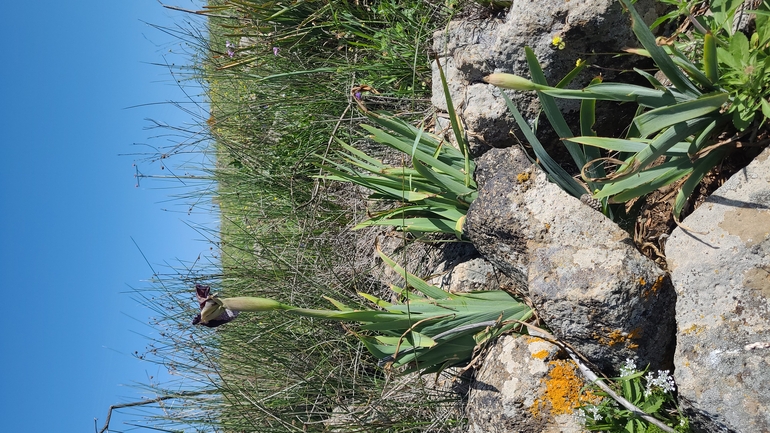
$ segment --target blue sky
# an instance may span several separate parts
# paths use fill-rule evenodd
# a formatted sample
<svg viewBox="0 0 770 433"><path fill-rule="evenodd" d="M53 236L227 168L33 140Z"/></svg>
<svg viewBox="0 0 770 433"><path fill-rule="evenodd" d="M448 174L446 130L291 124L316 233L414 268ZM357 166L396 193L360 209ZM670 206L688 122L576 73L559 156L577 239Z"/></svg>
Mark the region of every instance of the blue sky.
<svg viewBox="0 0 770 433"><path fill-rule="evenodd" d="M3 163L0 172L0 267L5 295L3 343L0 364L0 407L4 431L45 432L91 432L97 416L100 429L110 405L150 397L130 385L164 373L157 366L131 356L146 346L144 335L154 332L146 324L151 313L132 299L132 287L143 287L152 273L131 238L159 271L166 262L191 261L210 247L187 223L201 223L216 228L216 214L207 208L188 216L186 203L168 197L180 191L177 184L145 179L135 188L134 161L144 173L163 173L158 164L127 155L147 150L136 142L166 147L174 138L154 138L160 131L146 130L149 118L180 126L195 120L169 103L126 109L139 104L185 100L166 68L148 64L164 62L185 63L188 59L175 55L185 49L180 43L145 23L170 26L187 16L163 8L156 0L84 0L75 2L41 1L4 3L0 20L5 56L0 73L2 144ZM128 418L115 415L110 431L133 431L124 422ZM178 0L174 4L195 10L196 4L189 0Z"/></svg>

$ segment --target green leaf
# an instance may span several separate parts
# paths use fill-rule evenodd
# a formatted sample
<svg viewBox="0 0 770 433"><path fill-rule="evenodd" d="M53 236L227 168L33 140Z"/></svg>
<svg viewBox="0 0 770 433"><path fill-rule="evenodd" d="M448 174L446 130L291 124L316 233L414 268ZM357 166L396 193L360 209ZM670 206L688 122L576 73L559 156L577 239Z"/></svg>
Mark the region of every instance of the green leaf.
<svg viewBox="0 0 770 433"><path fill-rule="evenodd" d="M654 109L636 117L634 121L641 137L645 138L651 134L669 126L703 116L718 109L729 100L729 95L725 92L702 96L697 99L680 103L675 105Z"/></svg>
<svg viewBox="0 0 770 433"><path fill-rule="evenodd" d="M741 71L742 69L740 62L736 62L731 53L727 50L721 47L717 47L717 57L718 61L726 65L731 69L735 71Z"/></svg>
<svg viewBox="0 0 770 433"><path fill-rule="evenodd" d="M644 150L648 148L652 140L645 140L637 139L631 140L615 138L588 136L590 137L573 137L570 140L578 143L613 151L636 153ZM680 142L670 147L665 153L665 155L680 155L688 153L689 143L685 142Z"/></svg>
<svg viewBox="0 0 770 433"><path fill-rule="evenodd" d="M619 102L634 102L649 108L655 108L670 105L695 98L667 90L651 89L647 87L623 83L609 82L596 83L581 89L563 89L553 88L538 90L549 95L566 99L591 99L612 101Z"/></svg>
<svg viewBox="0 0 770 433"><path fill-rule="evenodd" d="M594 197L598 199L605 197L613 197L613 201L622 202L641 196L671 183L688 174L692 168L692 164L687 157L680 157L662 164L634 174L631 176L609 183L603 188Z"/></svg>
<svg viewBox="0 0 770 433"><path fill-rule="evenodd" d="M563 88L570 84L578 74L584 70L588 65L588 61L578 59L574 68L563 78L557 83L555 87L559 88Z"/></svg>
<svg viewBox="0 0 770 433"><path fill-rule="evenodd" d="M390 324L405 320L405 315L400 313L366 310L335 311L299 308L283 310L289 313L307 317L311 317L344 321L351 321L369 323L386 323Z"/></svg>
<svg viewBox="0 0 770 433"><path fill-rule="evenodd" d="M708 154L703 158L697 161L689 177L681 186L678 192L674 203L673 212L674 217L678 220L687 201L704 176L717 164L721 161L725 154L725 151L717 149Z"/></svg>
<svg viewBox="0 0 770 433"><path fill-rule="evenodd" d="M357 225L355 229L366 227L379 225L384 226L395 226L400 230L405 232L420 233L454 233L454 222L450 220L426 217L424 218L400 218L386 219L369 219Z"/></svg>
<svg viewBox="0 0 770 433"><path fill-rule="evenodd" d="M666 53L673 56L671 59L675 65L682 69L690 78L706 89L712 90L716 90L714 84L708 79L706 75L697 68L694 64L689 61L685 55L673 47L666 46L664 49ZM652 58L650 54L647 50L637 48L633 49L626 49L625 51ZM650 75L636 68L635 71L643 75L649 80ZM658 81L655 80L654 88L664 90Z"/></svg>
<svg viewBox="0 0 770 433"><path fill-rule="evenodd" d="M567 124L553 97L542 92L537 92L542 107L553 129L562 140L571 156L578 167L583 167L586 161L585 156L580 146L566 140L574 135ZM531 48L525 46L525 52L533 83L544 85L548 85L547 81L541 68L534 52Z"/></svg>
<svg viewBox="0 0 770 433"><path fill-rule="evenodd" d="M402 119L383 113L369 112L368 118L382 127L392 131L398 136L404 137L410 141L419 134L416 127ZM420 137L420 144L425 149L435 149L441 146L443 140L431 133L425 132ZM455 148L446 148L447 152L453 152L461 157L461 155Z"/></svg>
<svg viewBox="0 0 770 433"><path fill-rule="evenodd" d="M382 252L377 245L377 252L381 259L400 276L405 279L407 285L412 287L427 296L434 299L444 299L451 298L449 293L427 283L418 277L408 272L402 267Z"/></svg>
<svg viewBox="0 0 770 433"><path fill-rule="evenodd" d="M372 295L361 292L359 292L358 295L368 300L378 306L387 309L392 306L392 304L382 299Z"/></svg>
<svg viewBox="0 0 770 433"><path fill-rule="evenodd" d="M662 406L666 399L662 396L654 393L647 397L646 400L638 407L648 414L653 414L657 412Z"/></svg>
<svg viewBox="0 0 770 433"><path fill-rule="evenodd" d="M687 56L676 48L676 46L665 46L664 50L672 55L672 61L685 72L690 79L694 81L708 91L716 91L719 87L707 77L705 73L703 72L687 58Z"/></svg>
<svg viewBox="0 0 770 433"><path fill-rule="evenodd" d="M732 34L732 19L738 6L742 3L742 0L712 0L711 4L709 8L718 26L725 30L728 34Z"/></svg>
<svg viewBox="0 0 770 433"><path fill-rule="evenodd" d="M358 335L357 338L364 344L367 349L375 358L379 359L383 359L393 355L395 350L395 346L389 345L379 344L377 340L372 337L362 336Z"/></svg>
<svg viewBox="0 0 770 433"><path fill-rule="evenodd" d="M672 147L692 135L700 132L716 119L717 115L706 116L697 118L678 123L671 126L661 133L657 135L647 148L636 155L616 172L620 174L619 178L625 177L634 174L640 170L645 169L659 157L663 155Z"/></svg>
<svg viewBox="0 0 770 433"><path fill-rule="evenodd" d="M441 171L459 180L465 180L465 173L428 153L420 150L419 148L413 150L412 142L407 143L381 130L372 127L368 125L362 125L363 128L372 133L373 137L377 142L388 145L406 154L411 154L414 150L414 158L418 159L425 164Z"/></svg>
<svg viewBox="0 0 770 433"><path fill-rule="evenodd" d="M332 176L324 176L325 179L351 182L357 184L381 193L393 200L398 200L414 202L431 197L436 193L428 193L416 191L412 191L404 188L404 182L389 179L381 177L369 176L359 176L351 175L326 167L326 170L336 174Z"/></svg>
<svg viewBox="0 0 770 433"><path fill-rule="evenodd" d="M741 32L737 32L731 36L729 44L729 51L736 63L742 66L746 64L749 58L749 41L745 34Z"/></svg>
<svg viewBox="0 0 770 433"><path fill-rule="evenodd" d="M770 3L767 1L763 1L759 6L758 10L745 11L745 13L752 13L756 15L755 29L758 35L758 46L765 46L770 40Z"/></svg>
<svg viewBox="0 0 770 433"><path fill-rule="evenodd" d="M716 128L723 126L730 120L724 116L720 116L700 131L689 144L687 151L687 155L694 155L702 148L711 143L710 137L711 138Z"/></svg>
<svg viewBox="0 0 770 433"><path fill-rule="evenodd" d="M655 37L644 22L632 5L630 0L619 0L632 17L632 29L637 38L648 52L657 66L665 75L679 92L692 97L696 97L700 95L700 91L693 85L675 64L664 50L657 45Z"/></svg>
<svg viewBox="0 0 770 433"><path fill-rule="evenodd" d="M468 146L466 138L453 104L445 75L441 66L438 62L438 58L436 58L438 68L447 105L447 110L450 118L450 122L457 142L464 157L465 161L465 186L471 186L471 175L469 163L470 159Z"/></svg>
<svg viewBox="0 0 770 433"><path fill-rule="evenodd" d="M761 104L761 110L765 118L770 118L770 104L767 100L763 99L760 100Z"/></svg>
<svg viewBox="0 0 770 433"><path fill-rule="evenodd" d="M625 202L635 198L641 197L677 181L691 172L691 168L672 168L655 177L647 182L628 189L614 196L613 200L617 202Z"/></svg>
<svg viewBox="0 0 770 433"><path fill-rule="evenodd" d="M435 346L437 343L431 338L426 335L416 332L412 331L407 333L406 340L410 346L415 347L425 347L427 348Z"/></svg>
<svg viewBox="0 0 770 433"><path fill-rule="evenodd" d="M412 162L416 171L432 184L444 189L446 191L451 192L456 196L464 196L473 193L476 189L467 186L462 182L451 176L435 171L431 170L419 160L415 158Z"/></svg>
<svg viewBox="0 0 770 433"><path fill-rule="evenodd" d="M560 187L575 197L579 197L586 192L582 185L580 184L556 162L548 154L518 110L515 105L505 93L501 92L504 99L519 128L532 147L538 160L543 168Z"/></svg>
<svg viewBox="0 0 770 433"><path fill-rule="evenodd" d="M353 309L338 301L330 297L324 296L322 297L334 305L338 310L345 311L353 311Z"/></svg>
<svg viewBox="0 0 770 433"><path fill-rule="evenodd" d="M371 157L366 154L366 153L359 150L354 147L347 144L341 140L335 137L336 142L344 149L348 151L351 154L357 157L361 160L366 162L373 166L381 169L386 167L381 161Z"/></svg>

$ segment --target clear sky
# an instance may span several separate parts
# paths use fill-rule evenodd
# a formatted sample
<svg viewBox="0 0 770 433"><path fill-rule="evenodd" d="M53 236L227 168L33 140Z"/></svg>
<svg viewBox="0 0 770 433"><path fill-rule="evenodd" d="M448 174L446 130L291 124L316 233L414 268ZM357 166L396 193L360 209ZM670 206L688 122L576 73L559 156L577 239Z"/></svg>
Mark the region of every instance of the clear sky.
<svg viewBox="0 0 770 433"><path fill-rule="evenodd" d="M3 337L0 347L0 410L3 432L93 432L95 416L102 426L109 405L133 401L146 395L130 385L161 374L159 367L130 355L145 348L150 312L132 299L132 287L143 287L152 274L131 237L157 269L176 260L191 261L210 248L186 222L199 222L215 226L216 214L209 210L188 216L186 203L168 197L182 191L174 184L145 179L135 188L134 161L144 173L168 173L155 164L127 154L147 151L135 142L161 146L172 144L174 138L154 138L160 131L147 130L149 118L179 126L194 121L192 116L167 103L128 109L139 104L185 100L167 69L149 63L188 61L173 54L184 50L182 44L145 23L172 26L186 15L164 9L156 0L81 0L73 2L41 0L4 2L0 18L4 55L0 72L2 167L0 171L0 273L4 292ZM111 431L149 431L126 426L125 416L113 419ZM190 0L178 0L172 4L191 9L200 6Z"/></svg>

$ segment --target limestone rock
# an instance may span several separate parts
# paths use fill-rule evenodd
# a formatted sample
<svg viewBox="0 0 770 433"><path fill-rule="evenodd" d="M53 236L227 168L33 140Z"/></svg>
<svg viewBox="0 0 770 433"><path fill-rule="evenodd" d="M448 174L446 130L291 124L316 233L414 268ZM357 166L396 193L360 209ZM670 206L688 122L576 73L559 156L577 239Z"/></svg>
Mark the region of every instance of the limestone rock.
<svg viewBox="0 0 770 433"><path fill-rule="evenodd" d="M575 433L583 431L582 425L575 415L575 408L579 403L579 391L585 384L576 366L557 346L535 337L525 336L504 336L494 343L472 382L467 407L468 433L535 433L548 432Z"/></svg>
<svg viewBox="0 0 770 433"><path fill-rule="evenodd" d="M522 174L528 171L532 165L528 157L518 149L493 149L476 159L476 168L474 175L479 191L487 182L500 174Z"/></svg>
<svg viewBox="0 0 770 433"><path fill-rule="evenodd" d="M699 432L749 432L770 431L770 308L770 148L766 150L747 167L734 175L682 223L693 230L675 229L666 246L667 261L677 293L676 320L678 325L675 376L681 400Z"/></svg>
<svg viewBox="0 0 770 433"><path fill-rule="evenodd" d="M670 368L674 345L675 322L674 315L675 293L665 273L637 250L629 236L613 222L547 180L545 174L533 165L521 172L502 172L484 184L468 212L464 231L479 251L499 269L519 283L521 291L528 294L541 317L557 337L573 345L585 356L604 370L615 371L628 358L635 359L639 366L650 364L653 369ZM509 148L498 152L522 152L516 148ZM517 160L512 154L508 160Z"/></svg>
<svg viewBox="0 0 770 433"><path fill-rule="evenodd" d="M524 48L531 47L537 56L550 83L555 84L574 68L577 59L581 58L602 66L605 79L611 79L614 71L630 67L632 57L593 56L589 53L620 52L625 46L638 46L631 30L628 15L623 13L617 0L566 1L562 0L516 0L503 19L495 18L473 22L465 21L452 21L446 29L435 33L433 49L441 59L455 107L461 112L468 128L472 152L478 156L491 147L502 147L510 144L509 131L516 128L498 89L481 82L482 77L494 72L506 72L529 77ZM526 119L533 120L540 108L534 94L509 92ZM437 67L434 62L432 103L438 108L446 110L446 102ZM656 18L654 1L640 0L634 6L649 23ZM593 72L585 71L574 82L575 87L586 85L593 76ZM578 111L579 102L562 100L558 103L567 111ZM560 49L552 44L554 36L560 36L566 44Z"/></svg>
<svg viewBox="0 0 770 433"><path fill-rule="evenodd" d="M509 277L496 270L492 264L482 257L475 257L466 261L456 264L440 275L428 280L429 283L441 288L452 293L457 293L477 291L503 290L507 289L511 291L516 290L513 282Z"/></svg>

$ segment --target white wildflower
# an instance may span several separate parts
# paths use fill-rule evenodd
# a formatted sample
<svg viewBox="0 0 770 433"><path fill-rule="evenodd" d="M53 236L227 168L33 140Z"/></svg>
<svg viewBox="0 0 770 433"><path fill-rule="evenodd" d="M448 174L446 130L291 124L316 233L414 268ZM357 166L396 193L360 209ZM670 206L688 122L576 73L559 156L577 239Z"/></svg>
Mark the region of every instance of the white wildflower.
<svg viewBox="0 0 770 433"><path fill-rule="evenodd" d="M603 417L599 412L599 407L595 406L590 406L588 409L588 413L589 411L591 415L590 415L593 420L595 421L599 421L603 419Z"/></svg>
<svg viewBox="0 0 770 433"><path fill-rule="evenodd" d="M580 425L585 425L586 423L586 414L584 410L582 409L578 409L574 414L576 422Z"/></svg>
<svg viewBox="0 0 770 433"><path fill-rule="evenodd" d="M620 367L620 377L626 377L631 375L635 373L636 371L636 365L634 360L629 358L630 359L626 359L625 365L624 365Z"/></svg>
<svg viewBox="0 0 770 433"><path fill-rule="evenodd" d="M665 393L669 393L675 391L675 383L673 378L668 370L658 370L656 377L652 372L648 372L645 376L646 387L644 393L646 397L652 393L654 389L658 389Z"/></svg>

